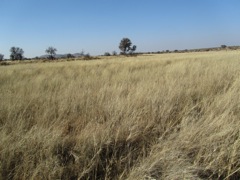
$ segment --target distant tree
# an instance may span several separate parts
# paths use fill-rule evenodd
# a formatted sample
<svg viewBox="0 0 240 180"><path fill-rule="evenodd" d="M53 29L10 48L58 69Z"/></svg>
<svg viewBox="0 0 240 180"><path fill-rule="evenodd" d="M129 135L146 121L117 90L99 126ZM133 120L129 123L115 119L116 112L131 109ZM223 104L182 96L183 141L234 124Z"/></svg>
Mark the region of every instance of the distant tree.
<svg viewBox="0 0 240 180"><path fill-rule="evenodd" d="M128 38L123 38L120 43L119 45L119 49L121 50L123 54L127 54L125 53L131 49L131 47L132 43L130 39Z"/></svg>
<svg viewBox="0 0 240 180"><path fill-rule="evenodd" d="M222 48L224 49L228 47L225 45L221 45L221 49Z"/></svg>
<svg viewBox="0 0 240 180"><path fill-rule="evenodd" d="M4 58L4 55L2 54L0 54L0 60L1 62Z"/></svg>
<svg viewBox="0 0 240 180"><path fill-rule="evenodd" d="M133 45L135 46L131 47L132 43L130 39L128 38L123 38L120 43L119 45L119 49L122 51L121 54L126 54L128 52L133 53L136 49L137 46Z"/></svg>
<svg viewBox="0 0 240 180"><path fill-rule="evenodd" d="M54 58L55 60L55 57L57 49L53 47L49 47L44 51L50 56L48 58L53 60Z"/></svg>
<svg viewBox="0 0 240 180"><path fill-rule="evenodd" d="M74 56L72 54L68 53L67 56L68 60L70 58L74 58Z"/></svg>
<svg viewBox="0 0 240 180"><path fill-rule="evenodd" d="M112 53L113 56L116 56L117 54L116 50L115 52L114 50Z"/></svg>
<svg viewBox="0 0 240 180"><path fill-rule="evenodd" d="M108 52L106 52L105 51L104 56L110 56L112 55Z"/></svg>
<svg viewBox="0 0 240 180"><path fill-rule="evenodd" d="M22 60L23 58L24 51L20 48L18 47L11 47L10 52L11 52L10 57L11 60Z"/></svg>

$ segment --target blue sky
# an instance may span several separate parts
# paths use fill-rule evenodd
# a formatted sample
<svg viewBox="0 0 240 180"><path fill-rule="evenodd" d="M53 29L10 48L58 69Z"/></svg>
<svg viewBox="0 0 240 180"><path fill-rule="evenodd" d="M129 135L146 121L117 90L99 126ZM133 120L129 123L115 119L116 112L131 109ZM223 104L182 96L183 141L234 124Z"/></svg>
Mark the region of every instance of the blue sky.
<svg viewBox="0 0 240 180"><path fill-rule="evenodd" d="M13 46L21 47L25 51L24 55L27 57L33 57L45 54L45 49L50 46L57 48L59 54L66 53L75 53L83 50L93 55L103 54L106 52L119 51L118 46L120 41L123 37L127 37L131 39L132 43L137 45L137 51L156 51L167 50L200 48L205 47L215 47L223 44L230 45L240 45L240 0L234 0L154 0L88 0L0 0L0 53L5 55L5 58L9 58L9 49Z"/></svg>

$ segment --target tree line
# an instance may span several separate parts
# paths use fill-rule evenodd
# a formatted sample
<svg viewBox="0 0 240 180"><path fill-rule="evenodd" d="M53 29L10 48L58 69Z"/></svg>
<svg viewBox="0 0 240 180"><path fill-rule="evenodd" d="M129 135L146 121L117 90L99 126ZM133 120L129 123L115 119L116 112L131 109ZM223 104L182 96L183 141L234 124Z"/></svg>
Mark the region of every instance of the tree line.
<svg viewBox="0 0 240 180"><path fill-rule="evenodd" d="M124 38L120 41L119 46L120 51L121 49L121 53L119 54L125 55L130 54L130 55L134 53L136 50L137 46L135 45L132 46L132 43L130 39L128 38ZM10 60L23 60L24 58L24 52L22 48L18 47L11 47L10 50ZM49 46L45 51L45 52L48 56L48 59L52 59L51 60L55 59L56 54L57 50L56 48ZM71 53L67 54L67 58L72 58L74 57ZM4 59L4 55L2 54L0 54L0 61ZM117 55L117 52L115 51L114 50L113 55ZM111 55L110 53L106 53L103 55ZM90 56L88 53L86 56Z"/></svg>

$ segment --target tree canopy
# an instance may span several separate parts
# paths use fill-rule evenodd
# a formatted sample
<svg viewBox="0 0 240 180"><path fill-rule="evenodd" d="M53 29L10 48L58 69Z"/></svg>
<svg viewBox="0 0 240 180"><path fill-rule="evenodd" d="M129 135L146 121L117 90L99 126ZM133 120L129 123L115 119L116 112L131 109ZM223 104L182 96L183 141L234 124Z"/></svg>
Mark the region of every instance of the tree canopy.
<svg viewBox="0 0 240 180"><path fill-rule="evenodd" d="M128 38L123 38L120 43L119 46L119 48L122 52L122 54L126 54L127 52L132 53L136 50L137 46L135 45L131 46L132 44L131 40Z"/></svg>
<svg viewBox="0 0 240 180"><path fill-rule="evenodd" d="M23 59L23 55L24 53L23 49L22 49L18 47L11 47L10 52L11 52L10 57L11 60L22 60Z"/></svg>
<svg viewBox="0 0 240 180"><path fill-rule="evenodd" d="M52 59L52 61L55 57L57 49L53 47L48 47L45 52L49 55L49 59Z"/></svg>

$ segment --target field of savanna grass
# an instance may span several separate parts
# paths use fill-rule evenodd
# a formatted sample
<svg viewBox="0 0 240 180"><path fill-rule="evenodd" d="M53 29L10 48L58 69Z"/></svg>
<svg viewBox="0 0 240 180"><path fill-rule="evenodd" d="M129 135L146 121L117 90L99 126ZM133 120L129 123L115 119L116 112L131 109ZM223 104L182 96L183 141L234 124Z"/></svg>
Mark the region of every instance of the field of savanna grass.
<svg viewBox="0 0 240 180"><path fill-rule="evenodd" d="M99 60L85 61L32 63L26 64L18 63L8 66L0 66L0 179L131 179L170 179L227 179L231 180L240 179L240 51L222 51L220 52L185 53L178 53L154 55L143 55L135 57L103 57Z"/></svg>

